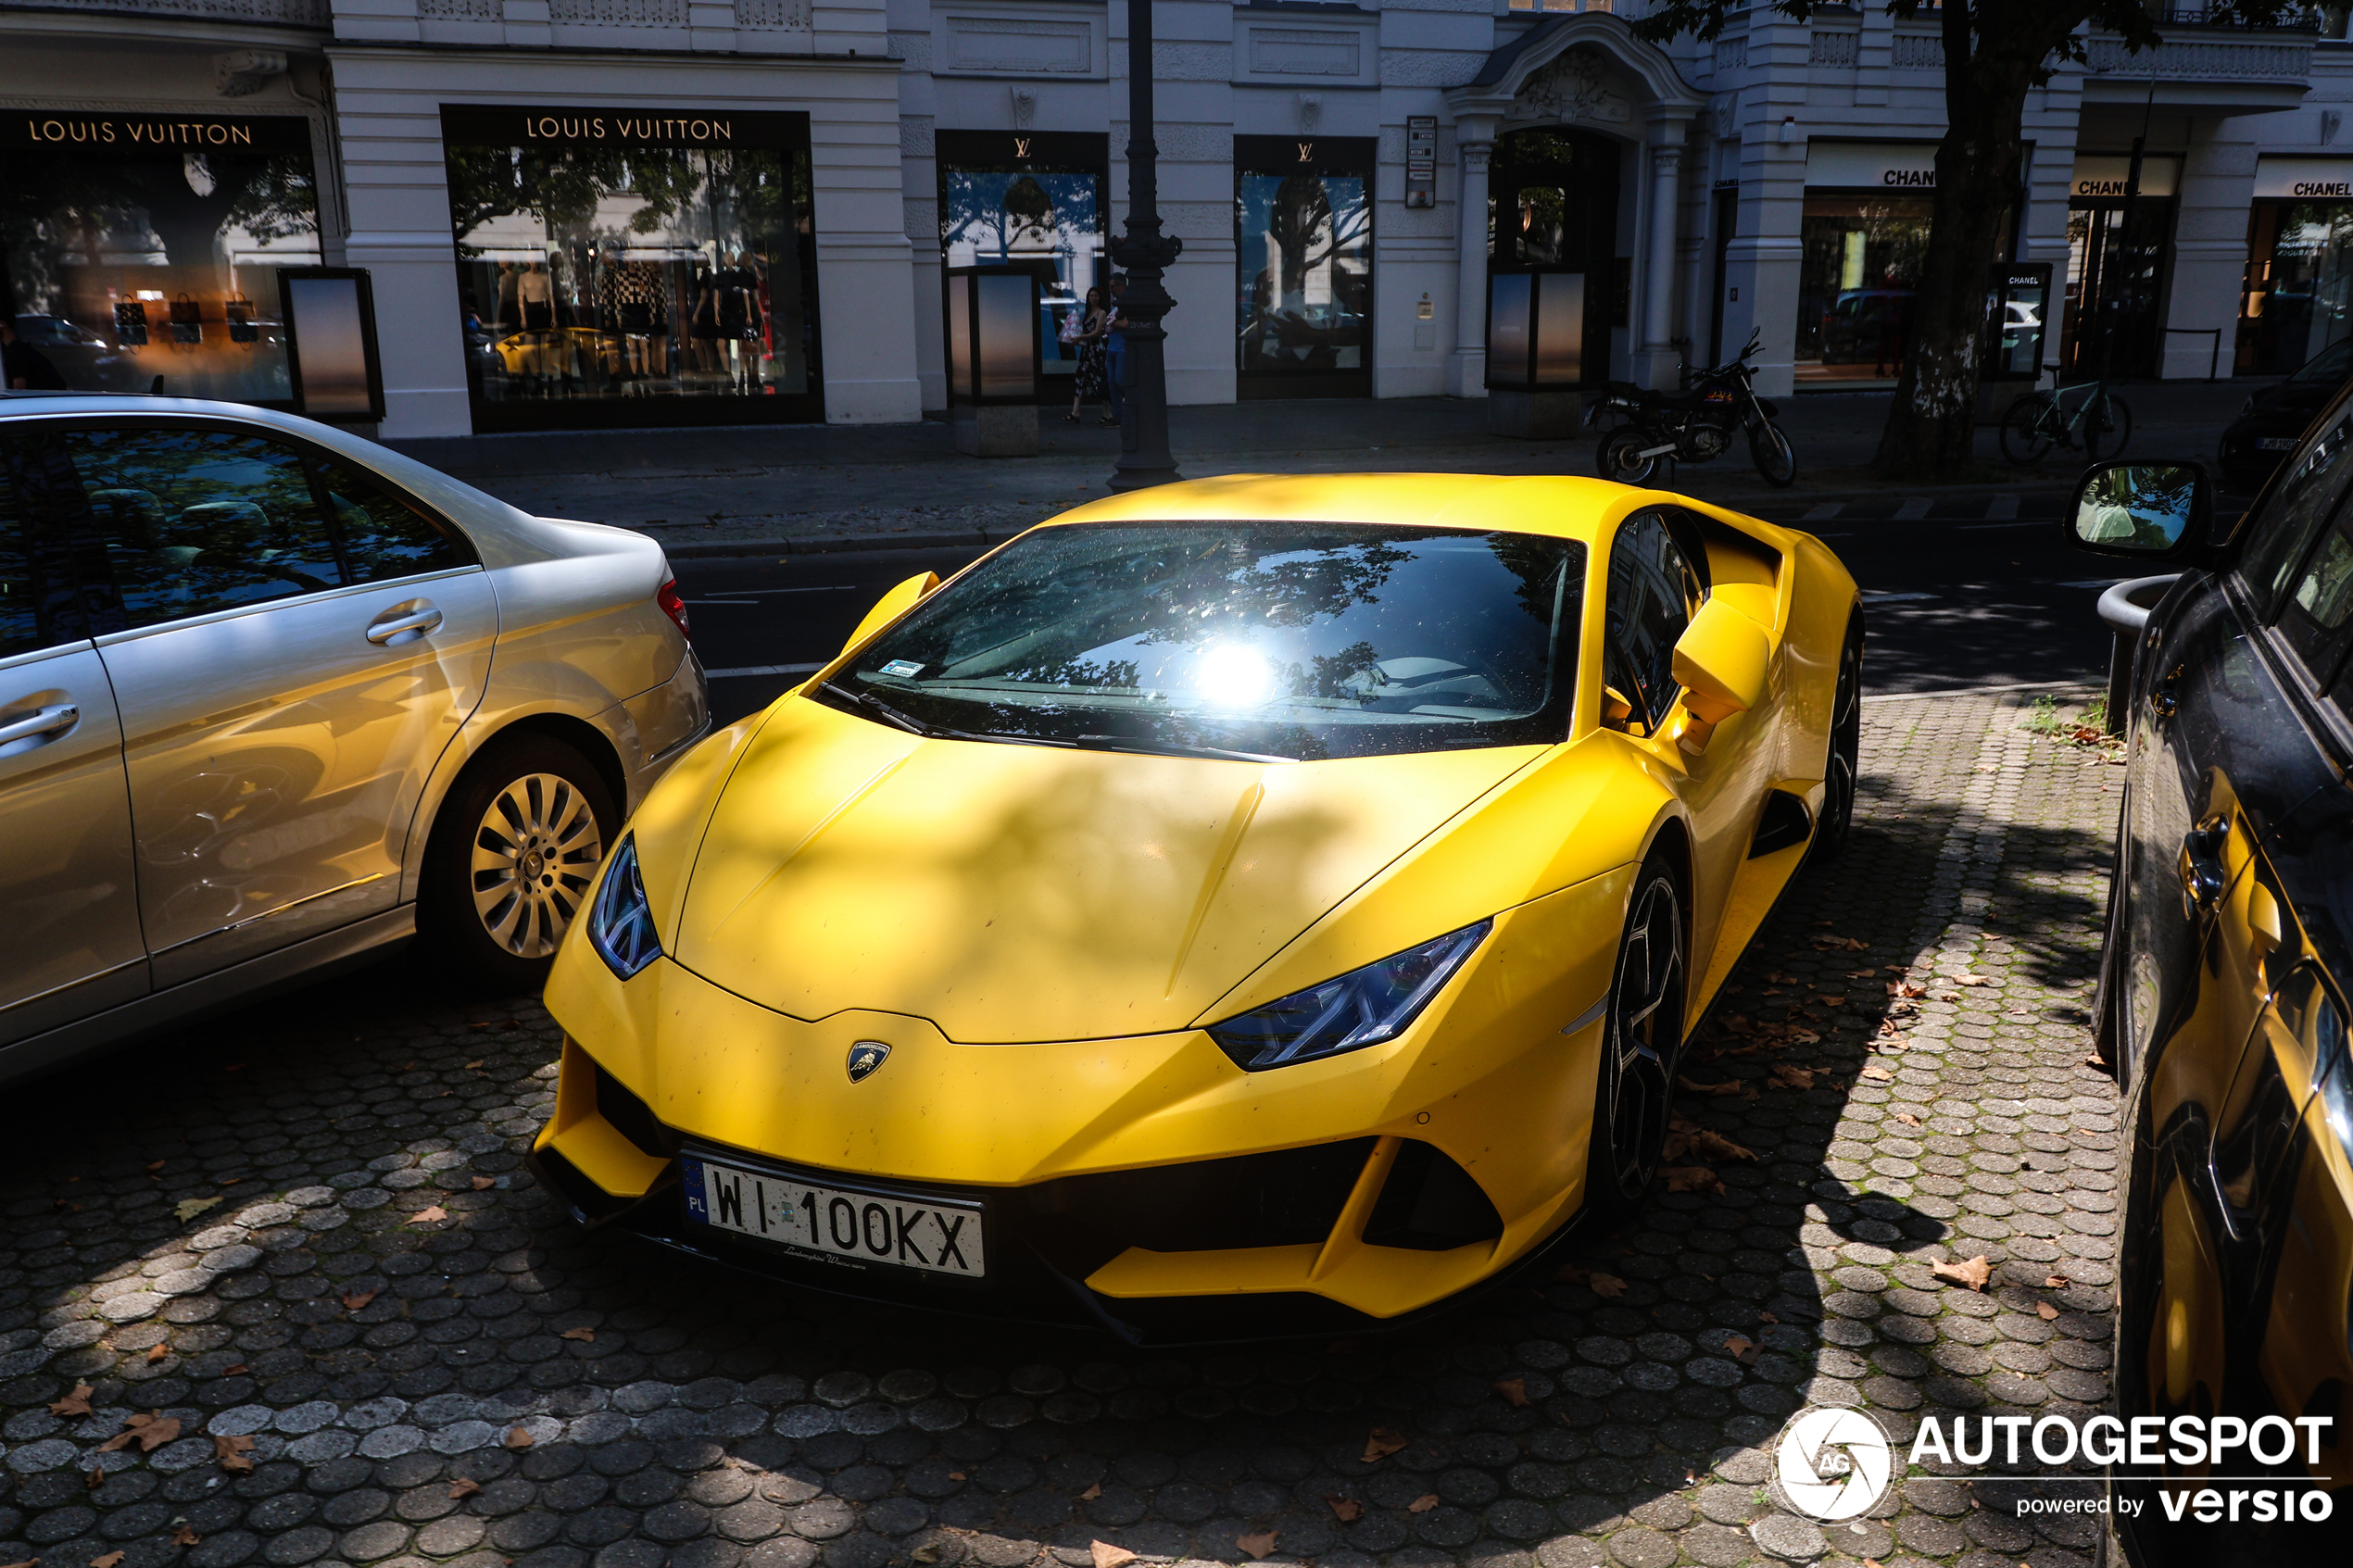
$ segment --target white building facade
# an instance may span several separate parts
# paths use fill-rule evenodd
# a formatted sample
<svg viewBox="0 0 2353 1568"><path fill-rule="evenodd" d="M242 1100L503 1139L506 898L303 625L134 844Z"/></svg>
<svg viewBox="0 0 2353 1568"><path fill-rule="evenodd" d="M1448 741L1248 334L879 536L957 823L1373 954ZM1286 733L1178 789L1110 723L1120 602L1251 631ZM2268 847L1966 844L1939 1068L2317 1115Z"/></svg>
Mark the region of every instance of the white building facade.
<svg viewBox="0 0 2353 1568"><path fill-rule="evenodd" d="M389 438L516 431L911 420L947 405L947 270L1009 267L1038 278L1043 401L1066 401L1079 356L1056 329L1106 276L1126 199L1126 7L1101 0L57 0L0 10L1 265L19 331L75 385L285 403L292 395L278 268L365 269L371 286ZM1159 0L1155 12L1161 213L1185 250L1169 275L1169 387L1175 402L1484 395L1505 385L1672 384L1680 361L1724 358L1755 335L1770 393L1891 385L1905 358L1944 122L1937 22L1825 7L1806 24L1755 7L1710 43L1642 44L1622 16L1561 0ZM2134 56L2103 36L2029 99L2027 201L2014 232L1983 240L2011 373L2175 377L2289 372L2353 332L2353 46L2313 24L2269 30L2167 25L2163 47ZM1541 294L1541 350L1503 318Z"/></svg>

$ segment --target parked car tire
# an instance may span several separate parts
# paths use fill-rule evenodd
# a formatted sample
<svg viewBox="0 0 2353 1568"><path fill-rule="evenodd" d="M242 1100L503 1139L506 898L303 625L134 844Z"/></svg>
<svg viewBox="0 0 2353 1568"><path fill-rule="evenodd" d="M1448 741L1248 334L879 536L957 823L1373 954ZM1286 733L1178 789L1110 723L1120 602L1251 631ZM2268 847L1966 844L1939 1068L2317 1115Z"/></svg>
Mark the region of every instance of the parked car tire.
<svg viewBox="0 0 2353 1568"><path fill-rule="evenodd" d="M587 888L620 827L620 814L604 778L580 751L550 736L524 733L497 738L468 766L437 814L421 880L418 915L421 935L464 978L504 993L536 989L545 983L558 943L584 905Z"/></svg>
<svg viewBox="0 0 2353 1568"><path fill-rule="evenodd" d="M1604 1223L1632 1213L1655 1181L1661 1166L1682 1045L1683 1005L1688 979L1683 880L1671 859L1655 850L1636 877L1608 1004L1587 1168L1587 1212Z"/></svg>
<svg viewBox="0 0 2353 1568"><path fill-rule="evenodd" d="M1852 618L1843 648L1833 700L1825 771L1825 797L1808 852L1809 862L1818 863L1841 854L1850 838L1857 784L1860 729L1860 677L1864 646L1864 628L1859 611Z"/></svg>

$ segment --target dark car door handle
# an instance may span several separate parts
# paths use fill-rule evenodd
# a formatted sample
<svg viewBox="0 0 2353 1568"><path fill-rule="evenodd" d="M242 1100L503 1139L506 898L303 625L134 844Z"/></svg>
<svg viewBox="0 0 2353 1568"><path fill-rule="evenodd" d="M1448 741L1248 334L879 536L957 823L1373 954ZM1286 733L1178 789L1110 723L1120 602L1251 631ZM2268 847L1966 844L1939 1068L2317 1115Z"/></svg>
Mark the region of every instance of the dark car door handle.
<svg viewBox="0 0 2353 1568"><path fill-rule="evenodd" d="M2185 917L2195 920L2200 915L2213 912L2227 883L2221 850L2228 834L2228 823L2220 819L2210 819L2184 835L2179 860Z"/></svg>
<svg viewBox="0 0 2353 1568"><path fill-rule="evenodd" d="M79 705L68 703L41 708L22 718L0 723L0 746L36 736L52 734L70 729L78 722L80 716Z"/></svg>

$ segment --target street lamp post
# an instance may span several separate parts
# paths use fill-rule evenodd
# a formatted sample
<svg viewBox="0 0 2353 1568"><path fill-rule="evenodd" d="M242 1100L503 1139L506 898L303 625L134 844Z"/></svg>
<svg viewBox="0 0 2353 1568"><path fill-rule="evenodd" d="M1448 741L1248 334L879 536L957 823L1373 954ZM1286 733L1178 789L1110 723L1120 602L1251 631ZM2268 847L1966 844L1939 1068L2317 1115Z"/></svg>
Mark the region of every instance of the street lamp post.
<svg viewBox="0 0 2353 1568"><path fill-rule="evenodd" d="M1151 0L1128 0L1130 94L1129 200L1126 236L1112 241L1111 257L1126 274L1127 285L1123 303L1126 378L1120 453L1110 483L1114 491L1134 490L1179 480L1168 445L1164 318L1176 303L1164 290L1162 274L1182 250L1180 238L1162 235L1157 205L1156 145L1153 141L1152 38Z"/></svg>

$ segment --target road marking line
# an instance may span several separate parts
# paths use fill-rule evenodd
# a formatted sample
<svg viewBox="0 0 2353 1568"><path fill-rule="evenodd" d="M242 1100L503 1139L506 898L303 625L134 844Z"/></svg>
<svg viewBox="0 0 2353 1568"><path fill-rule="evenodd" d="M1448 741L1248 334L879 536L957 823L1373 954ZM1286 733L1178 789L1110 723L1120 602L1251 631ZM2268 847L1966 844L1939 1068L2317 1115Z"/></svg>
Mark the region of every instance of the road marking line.
<svg viewBox="0 0 2353 1568"><path fill-rule="evenodd" d="M1931 498L1927 496L1911 496L1904 499L1893 514L1891 521L1918 521L1925 517L1931 504Z"/></svg>
<svg viewBox="0 0 2353 1568"><path fill-rule="evenodd" d="M707 670L705 673L707 679L718 679L808 674L824 668L823 663L796 663L788 664Z"/></svg>
<svg viewBox="0 0 2353 1568"><path fill-rule="evenodd" d="M2015 519L2018 513L2020 496L2014 493L1995 495L1990 500L1983 517L1988 521Z"/></svg>
<svg viewBox="0 0 2353 1568"><path fill-rule="evenodd" d="M1846 503L1841 501L1831 501L1817 504L1806 512L1800 521L1829 521L1837 518Z"/></svg>

